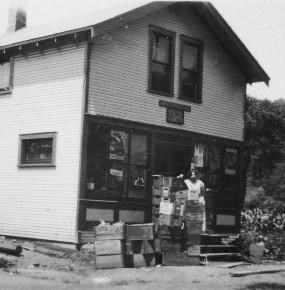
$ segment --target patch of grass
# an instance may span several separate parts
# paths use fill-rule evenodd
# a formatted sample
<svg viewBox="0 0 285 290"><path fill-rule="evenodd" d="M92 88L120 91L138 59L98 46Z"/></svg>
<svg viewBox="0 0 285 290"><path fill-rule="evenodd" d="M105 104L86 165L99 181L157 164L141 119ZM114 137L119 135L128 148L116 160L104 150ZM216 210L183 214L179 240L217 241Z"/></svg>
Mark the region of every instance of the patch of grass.
<svg viewBox="0 0 285 290"><path fill-rule="evenodd" d="M249 285L248 285L244 288L238 289L241 290L284 290L285 288L285 284L273 283L254 283Z"/></svg>

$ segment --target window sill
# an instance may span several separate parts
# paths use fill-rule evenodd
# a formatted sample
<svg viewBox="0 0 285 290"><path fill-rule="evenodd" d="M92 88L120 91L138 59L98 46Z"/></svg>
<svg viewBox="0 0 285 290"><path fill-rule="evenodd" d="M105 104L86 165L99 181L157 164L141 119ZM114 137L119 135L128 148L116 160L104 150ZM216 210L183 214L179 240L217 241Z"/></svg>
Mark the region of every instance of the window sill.
<svg viewBox="0 0 285 290"><path fill-rule="evenodd" d="M18 168L33 168L37 167L39 168L48 167L56 167L56 165L54 164L18 164Z"/></svg>
<svg viewBox="0 0 285 290"><path fill-rule="evenodd" d="M173 93L165 93L153 90L150 90L149 88L148 93L149 93L158 95L168 97L174 97Z"/></svg>
<svg viewBox="0 0 285 290"><path fill-rule="evenodd" d="M10 87L6 87L8 88L0 88L0 95L2 95L11 94L12 92L12 88Z"/></svg>
<svg viewBox="0 0 285 290"><path fill-rule="evenodd" d="M198 99L198 100L188 98L180 96L178 99L180 100L187 101L187 102L201 104L202 103L202 99Z"/></svg>

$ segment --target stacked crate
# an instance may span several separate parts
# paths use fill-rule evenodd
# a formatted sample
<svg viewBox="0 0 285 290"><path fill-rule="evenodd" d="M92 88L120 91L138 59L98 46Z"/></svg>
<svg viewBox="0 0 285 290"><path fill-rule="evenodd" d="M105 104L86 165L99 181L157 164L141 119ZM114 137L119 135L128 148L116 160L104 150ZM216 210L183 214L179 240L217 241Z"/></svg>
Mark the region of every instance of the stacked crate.
<svg viewBox="0 0 285 290"><path fill-rule="evenodd" d="M108 224L95 227L95 262L96 268L100 269L111 268L122 268L125 264L124 260L125 236L125 225L121 223L110 225Z"/></svg>
<svg viewBox="0 0 285 290"><path fill-rule="evenodd" d="M160 204L162 197L162 175L155 175L153 176L152 195L152 222L157 225L159 221L159 212Z"/></svg>
<svg viewBox="0 0 285 290"><path fill-rule="evenodd" d="M202 229L203 219L203 205L196 201L187 201L186 203L185 214L185 219L184 240L187 248L187 252L188 256L193 258L194 260L196 257L196 263L199 264L200 250L200 245Z"/></svg>
<svg viewBox="0 0 285 290"><path fill-rule="evenodd" d="M128 225L126 228L127 231L126 236L126 254L125 259L127 267L139 267L150 266L155 264L155 251L154 230L154 226L153 222L148 224L138 224Z"/></svg>

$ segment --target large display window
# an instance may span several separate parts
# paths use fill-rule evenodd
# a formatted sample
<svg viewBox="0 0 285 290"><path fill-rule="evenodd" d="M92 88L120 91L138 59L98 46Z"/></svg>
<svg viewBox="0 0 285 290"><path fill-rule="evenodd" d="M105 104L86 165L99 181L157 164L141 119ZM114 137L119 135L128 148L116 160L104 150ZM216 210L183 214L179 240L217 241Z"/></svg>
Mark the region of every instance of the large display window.
<svg viewBox="0 0 285 290"><path fill-rule="evenodd" d="M108 126L91 126L87 151L87 163L86 190L88 199L118 200L127 199L135 199L144 200L147 195L149 157L149 144L148 135L145 133L127 129L116 128Z"/></svg>

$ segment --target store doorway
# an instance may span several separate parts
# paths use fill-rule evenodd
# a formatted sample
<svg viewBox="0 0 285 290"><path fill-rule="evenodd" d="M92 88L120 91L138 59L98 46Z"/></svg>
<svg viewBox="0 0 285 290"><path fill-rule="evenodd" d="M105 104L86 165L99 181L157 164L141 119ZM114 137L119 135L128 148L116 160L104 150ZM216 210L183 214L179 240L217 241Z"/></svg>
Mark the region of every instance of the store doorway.
<svg viewBox="0 0 285 290"><path fill-rule="evenodd" d="M154 170L155 174L167 176L177 176L181 173L185 175L190 168L193 152L193 148L192 144L191 139L183 137L171 136L161 135L156 137L155 152L155 163Z"/></svg>

